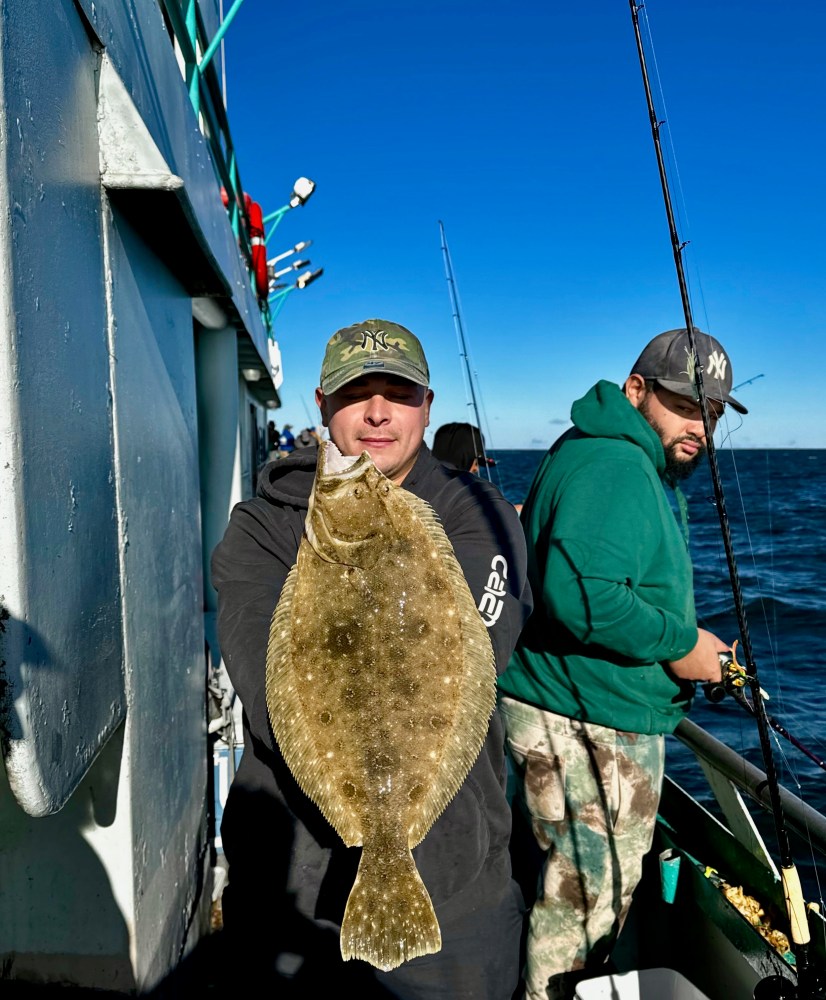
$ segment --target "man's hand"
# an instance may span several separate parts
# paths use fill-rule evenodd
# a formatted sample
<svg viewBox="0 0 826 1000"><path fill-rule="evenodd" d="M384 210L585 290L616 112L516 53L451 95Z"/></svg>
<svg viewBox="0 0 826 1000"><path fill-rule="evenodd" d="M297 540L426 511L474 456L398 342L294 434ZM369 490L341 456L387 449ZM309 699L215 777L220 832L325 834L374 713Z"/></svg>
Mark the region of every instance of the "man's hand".
<svg viewBox="0 0 826 1000"><path fill-rule="evenodd" d="M718 654L722 652L731 652L731 647L707 630L699 628L698 633L698 639L693 649L685 657L669 662L670 669L679 678L707 682L718 682L722 680L722 670Z"/></svg>

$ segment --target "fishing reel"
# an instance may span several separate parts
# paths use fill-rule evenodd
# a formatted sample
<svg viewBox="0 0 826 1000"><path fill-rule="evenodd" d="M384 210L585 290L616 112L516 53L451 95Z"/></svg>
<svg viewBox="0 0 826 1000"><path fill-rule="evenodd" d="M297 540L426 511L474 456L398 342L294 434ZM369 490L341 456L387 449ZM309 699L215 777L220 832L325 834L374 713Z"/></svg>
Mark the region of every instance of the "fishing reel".
<svg viewBox="0 0 826 1000"><path fill-rule="evenodd" d="M718 653L722 671L722 678L720 682L711 682L703 685L703 691L707 700L715 704L720 702L728 695L736 696L741 694L748 681L748 676L745 669L736 661L736 652L737 640L734 641L731 651L725 651Z"/></svg>

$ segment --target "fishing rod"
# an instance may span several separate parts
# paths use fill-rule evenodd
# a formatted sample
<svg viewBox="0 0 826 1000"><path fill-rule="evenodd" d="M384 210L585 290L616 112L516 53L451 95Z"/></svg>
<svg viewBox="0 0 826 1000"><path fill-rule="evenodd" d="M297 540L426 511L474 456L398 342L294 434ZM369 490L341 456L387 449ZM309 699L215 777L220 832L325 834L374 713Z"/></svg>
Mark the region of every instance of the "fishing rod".
<svg viewBox="0 0 826 1000"><path fill-rule="evenodd" d="M480 431L480 441L475 441L475 430L473 434L478 464L483 469L488 480L492 481L490 468L494 463L486 454L484 441L481 437L482 424L474 390L473 377L460 311L454 276L443 223L439 220L439 226L441 238L441 248L443 253L446 277L448 283L453 311L453 318L460 350L460 356L463 360L465 365L468 388L475 417L475 425Z"/></svg>
<svg viewBox="0 0 826 1000"><path fill-rule="evenodd" d="M765 376L761 373L750 378L742 382L738 383L738 385L734 386L732 391L735 391L740 388L750 384Z"/></svg>
<svg viewBox="0 0 826 1000"><path fill-rule="evenodd" d="M629 0L636 42L656 156L689 345L694 361L694 383L701 411L716 505L718 512L745 664L746 678L752 693L752 702L767 779L769 797L779 851L783 888L794 951L798 981L798 997L802 1000L816 1000L825 996L819 979L809 959L809 946L811 939L800 880L793 858L780 799L779 783L770 740L767 714L760 691L756 665L753 655L745 606L732 540L703 381L702 368L696 346L694 321L683 266L682 254L687 243L681 243L678 235L660 139L660 129L663 122L658 120L653 100L639 23L639 12L645 5Z"/></svg>
<svg viewBox="0 0 826 1000"><path fill-rule="evenodd" d="M756 715L756 711L752 703L746 699L744 688L748 682L748 677L744 668L736 661L736 640L732 652L718 653L723 675L721 681L704 684L703 689L706 699L715 705L729 695L752 716ZM789 732L783 725L767 712L766 717L769 726L783 737L823 770L826 770L826 762ZM760 694L764 701L769 701L769 696L761 687Z"/></svg>

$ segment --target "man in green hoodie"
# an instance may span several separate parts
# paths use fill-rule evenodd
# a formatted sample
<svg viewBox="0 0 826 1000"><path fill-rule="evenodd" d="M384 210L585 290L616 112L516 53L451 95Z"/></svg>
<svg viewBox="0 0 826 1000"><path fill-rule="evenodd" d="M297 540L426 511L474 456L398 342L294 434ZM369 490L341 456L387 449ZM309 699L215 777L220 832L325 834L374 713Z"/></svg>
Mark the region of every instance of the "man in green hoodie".
<svg viewBox="0 0 826 1000"><path fill-rule="evenodd" d="M691 474L706 454L706 437L694 378L698 354L711 428L727 404L743 414L747 409L731 397L732 369L720 342L695 329L696 356L684 328L661 333L646 346L622 387L602 380L572 406L572 427L553 445L537 472L522 513L529 555L528 573L536 605L500 682L500 703L511 761L517 777L517 798L544 858L536 899L528 921L526 1000L568 1000L577 982L604 962L620 929L641 873L641 860L652 842L664 768L664 738L689 710L696 682L721 680L720 653L730 646L696 624L685 500L676 483ZM669 502L669 491L675 493L680 524Z"/></svg>

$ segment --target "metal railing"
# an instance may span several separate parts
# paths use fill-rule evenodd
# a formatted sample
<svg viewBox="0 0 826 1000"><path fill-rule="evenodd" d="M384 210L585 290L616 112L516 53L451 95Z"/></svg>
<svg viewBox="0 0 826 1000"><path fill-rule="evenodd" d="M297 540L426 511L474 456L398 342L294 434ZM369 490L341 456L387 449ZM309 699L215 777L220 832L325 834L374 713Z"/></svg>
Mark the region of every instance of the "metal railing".
<svg viewBox="0 0 826 1000"><path fill-rule="evenodd" d="M673 734L700 759L729 781L765 810L770 810L771 806L765 773L689 719L683 719ZM826 854L826 817L787 789L780 786L780 797L784 816L787 826L811 844L819 853Z"/></svg>
<svg viewBox="0 0 826 1000"><path fill-rule="evenodd" d="M243 0L236 0L213 37L208 38L196 0L160 0L162 11L173 42L177 47L187 88L203 135L209 147L218 185L226 192L226 205L232 228L248 270L252 270L252 249L249 217L226 112L220 78L212 59L225 33ZM269 308L267 302L258 299L269 330Z"/></svg>

